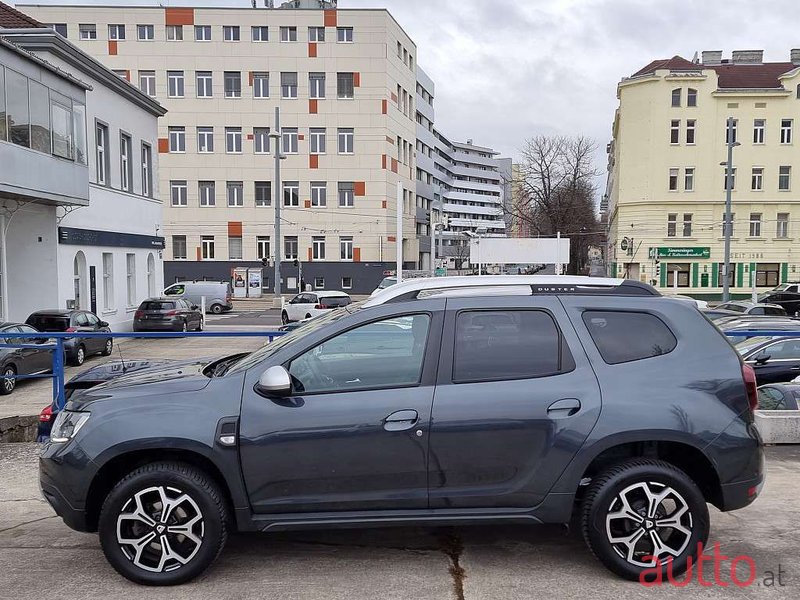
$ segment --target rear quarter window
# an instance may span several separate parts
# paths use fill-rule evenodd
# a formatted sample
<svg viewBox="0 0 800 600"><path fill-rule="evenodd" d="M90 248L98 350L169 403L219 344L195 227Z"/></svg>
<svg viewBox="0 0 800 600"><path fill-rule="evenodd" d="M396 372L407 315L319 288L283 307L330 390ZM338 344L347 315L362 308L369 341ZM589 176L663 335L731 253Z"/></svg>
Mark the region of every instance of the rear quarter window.
<svg viewBox="0 0 800 600"><path fill-rule="evenodd" d="M584 311L582 318L604 361L611 365L620 364L654 357L666 354L674 350L677 345L677 340L667 325L658 317L650 313L629 311Z"/></svg>
<svg viewBox="0 0 800 600"><path fill-rule="evenodd" d="M34 316L29 319L28 323L40 331L63 332L69 327L69 320L67 317L45 316Z"/></svg>

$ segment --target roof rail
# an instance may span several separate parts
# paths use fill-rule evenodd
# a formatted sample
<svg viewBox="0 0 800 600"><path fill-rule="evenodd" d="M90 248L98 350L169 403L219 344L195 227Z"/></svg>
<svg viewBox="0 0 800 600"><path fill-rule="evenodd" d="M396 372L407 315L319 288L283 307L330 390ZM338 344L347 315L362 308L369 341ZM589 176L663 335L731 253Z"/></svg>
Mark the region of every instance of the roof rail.
<svg viewBox="0 0 800 600"><path fill-rule="evenodd" d="M523 285L529 289L525 294L534 295L616 295L661 296L659 292L650 285L636 281L620 279L577 276L519 275L507 276L482 276L448 277L411 279L374 292L364 305L366 307L381 305L387 303L441 295L468 295L472 296L489 295L495 296L502 295L504 288L508 290L508 295L520 295L520 289Z"/></svg>

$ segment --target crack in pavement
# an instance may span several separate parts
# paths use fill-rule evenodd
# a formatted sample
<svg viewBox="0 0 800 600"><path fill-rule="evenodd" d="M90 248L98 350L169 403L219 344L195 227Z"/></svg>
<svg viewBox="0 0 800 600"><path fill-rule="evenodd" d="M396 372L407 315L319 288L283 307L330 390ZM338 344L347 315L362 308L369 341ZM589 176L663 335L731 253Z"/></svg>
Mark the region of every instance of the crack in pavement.
<svg viewBox="0 0 800 600"><path fill-rule="evenodd" d="M451 564L448 570L453 580L453 587L456 600L464 600L464 580L467 578L465 569L460 564L460 559L463 553L464 548L463 543L459 534L455 529L445 529L441 534L439 538L442 552L450 559Z"/></svg>
<svg viewBox="0 0 800 600"><path fill-rule="evenodd" d="M43 517L20 523L4 529L0 529L0 534L7 532L20 527L38 522L49 519L58 518L57 515L52 515Z"/></svg>

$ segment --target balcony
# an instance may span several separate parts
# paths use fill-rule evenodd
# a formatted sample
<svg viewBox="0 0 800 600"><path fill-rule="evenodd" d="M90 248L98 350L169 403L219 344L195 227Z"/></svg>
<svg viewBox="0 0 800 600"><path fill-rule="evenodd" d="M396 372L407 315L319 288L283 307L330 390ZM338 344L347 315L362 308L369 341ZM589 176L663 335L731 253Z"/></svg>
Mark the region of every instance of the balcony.
<svg viewBox="0 0 800 600"><path fill-rule="evenodd" d="M89 182L88 167L77 162L60 158L8 142L0 141L0 163L3 167L3 177L0 183L0 198L27 202L31 201L51 205L68 205L85 206L89 204Z"/></svg>
<svg viewBox="0 0 800 600"><path fill-rule="evenodd" d="M491 170L483 170L479 168L467 167L462 166L451 166L450 169L454 175L462 177L472 177L485 179L493 181L501 182L503 178L499 172Z"/></svg>
<svg viewBox="0 0 800 600"><path fill-rule="evenodd" d="M463 227L475 229L475 228L500 229L506 229L506 224L504 220L488 220L480 219L458 218L449 218L449 227Z"/></svg>
<svg viewBox="0 0 800 600"><path fill-rule="evenodd" d="M484 215L502 218L503 214L502 208L499 206L468 206L457 204L444 203L443 208L444 212L449 213L464 213L480 215Z"/></svg>

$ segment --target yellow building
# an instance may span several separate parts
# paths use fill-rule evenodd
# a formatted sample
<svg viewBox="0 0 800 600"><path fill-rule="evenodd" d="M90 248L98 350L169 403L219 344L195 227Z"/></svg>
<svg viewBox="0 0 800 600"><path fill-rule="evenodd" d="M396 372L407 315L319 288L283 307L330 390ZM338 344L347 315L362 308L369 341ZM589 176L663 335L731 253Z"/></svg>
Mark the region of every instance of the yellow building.
<svg viewBox="0 0 800 600"><path fill-rule="evenodd" d="M608 147L608 181L604 204L608 225L607 263L611 274L655 283L660 288L676 288L699 298L721 298L724 256L725 168L722 164L727 159L726 122L729 117L735 119L734 140L741 144L733 150L734 181L732 197L731 295L748 297L753 287L767 289L787 281L800 281L800 93L800 50L792 50L790 62L764 63L762 51L734 51L731 59L722 59L722 51L702 52L702 60L689 61L678 56L653 62L618 84L619 105L613 125L613 138Z"/></svg>

